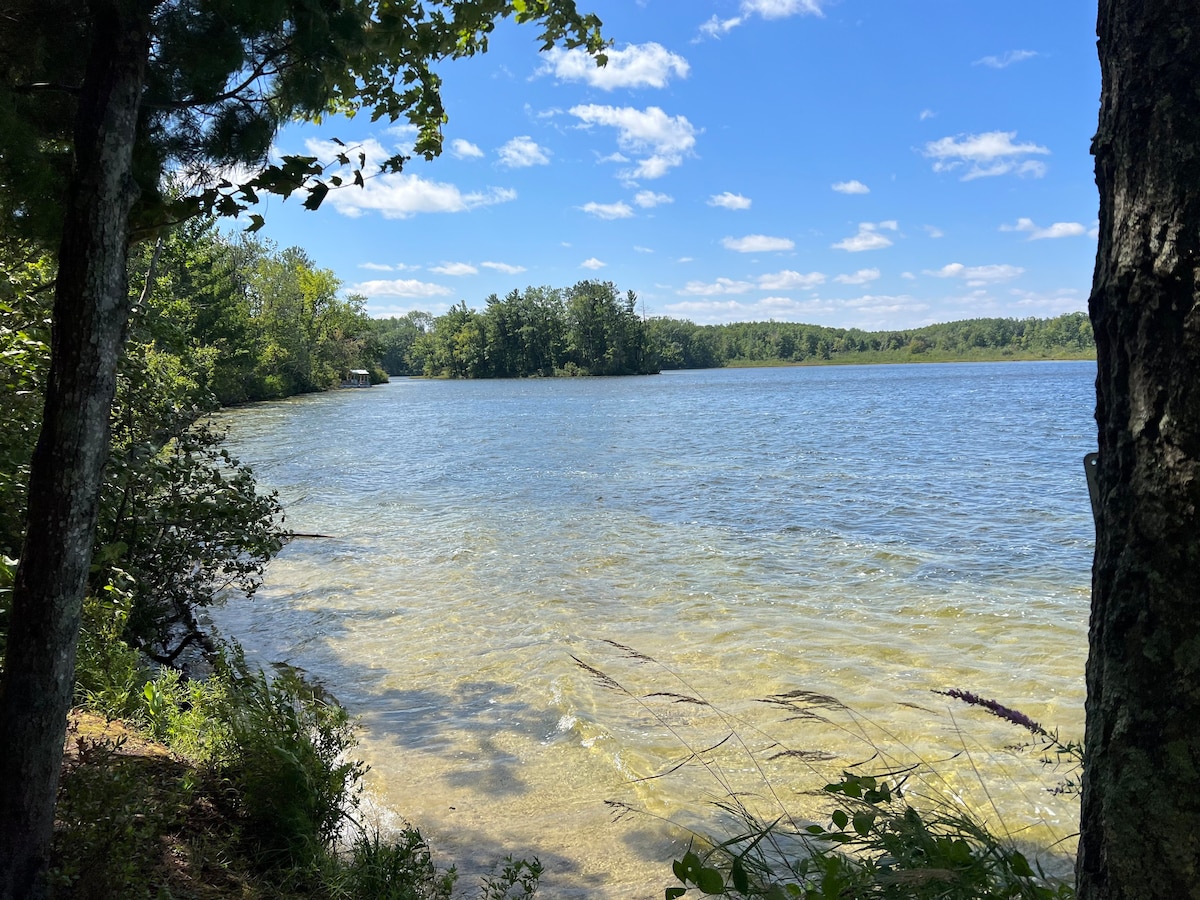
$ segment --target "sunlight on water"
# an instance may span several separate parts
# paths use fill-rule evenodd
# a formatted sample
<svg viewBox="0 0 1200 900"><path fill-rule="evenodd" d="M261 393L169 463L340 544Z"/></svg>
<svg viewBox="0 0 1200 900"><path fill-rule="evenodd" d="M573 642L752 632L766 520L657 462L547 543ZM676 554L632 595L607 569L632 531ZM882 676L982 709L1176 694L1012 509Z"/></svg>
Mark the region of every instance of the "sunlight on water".
<svg viewBox="0 0 1200 900"><path fill-rule="evenodd" d="M1092 529L1080 459L1093 446L1091 367L1082 363L696 371L650 378L483 382L398 381L389 386L255 406L226 413L231 446L285 502L290 528L335 536L295 540L273 564L258 598L214 611L216 622L261 661L285 660L310 672L363 719L372 790L379 803L418 824L441 855L468 874L485 870L506 853L541 857L546 897L660 897L684 838L664 821L710 833L721 823L713 802L738 789L765 814L819 815L811 795L846 765L879 752L878 766L931 763L920 790L973 808L1036 844L1066 839L1075 829L1075 803L1047 791L1066 774L1040 765L1038 752L1011 750L1030 735L930 691L957 687L1002 701L1069 737L1080 735ZM795 721L770 697L801 689L827 695L850 706ZM695 765L646 781L732 733L738 736L710 755L716 771Z"/></svg>

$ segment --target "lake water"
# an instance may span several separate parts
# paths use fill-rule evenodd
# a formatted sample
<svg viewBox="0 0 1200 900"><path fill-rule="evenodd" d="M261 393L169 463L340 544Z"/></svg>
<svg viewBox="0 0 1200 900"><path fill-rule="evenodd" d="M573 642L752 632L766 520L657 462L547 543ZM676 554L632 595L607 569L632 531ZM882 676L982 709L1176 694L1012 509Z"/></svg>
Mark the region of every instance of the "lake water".
<svg viewBox="0 0 1200 900"><path fill-rule="evenodd" d="M497 381L398 380L389 385L258 405L225 413L232 448L285 503L289 528L334 537L294 540L270 566L258 597L213 611L217 625L240 640L253 660L299 665L361 717L373 799L423 829L443 864L458 863L469 897L478 873L508 853L541 858L544 898L660 898L688 829L717 834L727 825L713 803L737 791L761 815L821 815L816 791L846 765L876 756L867 771L924 759L912 792L964 805L1030 841L1070 848L1078 802L1046 790L1068 774L1041 765L1037 751L1013 749L1030 735L930 691L956 687L998 700L1071 737L1082 735L1083 678L1093 529L1081 458L1095 447L1093 363L979 364L707 370L640 378ZM791 715L770 697L799 690L832 696L852 709L822 707L818 718ZM732 734L721 747L662 778L652 778Z"/></svg>

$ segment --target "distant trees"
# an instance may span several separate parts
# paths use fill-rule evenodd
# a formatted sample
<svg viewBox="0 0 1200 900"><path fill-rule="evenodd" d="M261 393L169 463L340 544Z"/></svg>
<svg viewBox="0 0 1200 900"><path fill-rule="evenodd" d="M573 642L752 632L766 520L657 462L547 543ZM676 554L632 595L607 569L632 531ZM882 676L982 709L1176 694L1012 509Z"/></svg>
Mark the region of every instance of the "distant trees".
<svg viewBox="0 0 1200 900"><path fill-rule="evenodd" d="M713 367L733 363L758 362L897 361L913 357L938 358L1072 356L1090 356L1093 350L1092 333L1086 313L1071 313L1051 319L973 319L899 331L871 332L786 322L749 322L702 326L676 319L652 318L647 323L650 347L664 369Z"/></svg>
<svg viewBox="0 0 1200 900"><path fill-rule="evenodd" d="M600 375L646 374L658 371L656 358L650 351L646 326L636 311L636 295L631 291L621 296L612 282L582 281L571 288L528 287L524 292L513 290L503 299L491 294L482 313L468 308L464 300L430 323L388 319L376 325L376 336L396 335L396 342L412 337L402 360L391 360L402 365L401 371L459 378L486 378L548 376L559 374Z"/></svg>
<svg viewBox="0 0 1200 900"><path fill-rule="evenodd" d="M746 322L707 326L665 317L643 318L636 313L636 295L631 291L622 296L611 282L583 281L568 289L530 287L503 297L489 296L482 311L472 310L462 300L441 317L415 311L403 317L371 321L375 348L383 368L390 374L474 378L519 377L581 374L596 375L645 374L667 369L709 368L744 363L896 362L914 359L937 360L1016 358L1090 358L1094 351L1091 326L1085 313L1070 313L1051 319L975 319L899 331L871 332L786 322Z"/></svg>

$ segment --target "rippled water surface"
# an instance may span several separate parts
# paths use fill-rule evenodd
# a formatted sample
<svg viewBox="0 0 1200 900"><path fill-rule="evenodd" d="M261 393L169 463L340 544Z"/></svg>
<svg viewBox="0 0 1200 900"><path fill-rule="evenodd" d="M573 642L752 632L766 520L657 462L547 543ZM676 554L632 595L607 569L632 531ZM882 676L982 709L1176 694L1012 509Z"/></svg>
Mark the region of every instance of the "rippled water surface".
<svg viewBox="0 0 1200 900"><path fill-rule="evenodd" d="M661 897L681 837L663 819L711 832L722 824L711 802L736 789L767 816L778 800L803 816L831 772L880 751L880 763L923 758L923 791L969 805L1044 844L1075 831L1073 803L1043 789L1057 778L1032 753L1007 750L1029 735L930 692L955 686L1000 700L1069 735L1080 735L1092 526L1081 459L1095 445L1091 362L711 370L642 378L499 381L398 380L389 385L259 405L226 413L231 446L283 500L291 529L334 536L294 540L270 567L259 597L215 611L214 618L258 659L302 666L362 718L373 794L389 809L418 823L446 862L473 874L510 852L542 859L544 897ZM832 696L852 707L794 721L770 697L800 689ZM646 781L732 732L738 735L711 755L713 770L695 765Z"/></svg>

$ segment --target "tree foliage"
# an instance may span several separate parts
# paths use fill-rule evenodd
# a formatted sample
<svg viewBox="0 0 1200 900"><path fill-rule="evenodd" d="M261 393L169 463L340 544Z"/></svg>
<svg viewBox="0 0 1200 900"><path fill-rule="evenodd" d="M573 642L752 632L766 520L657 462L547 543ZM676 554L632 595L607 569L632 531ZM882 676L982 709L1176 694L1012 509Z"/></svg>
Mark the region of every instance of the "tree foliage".
<svg viewBox="0 0 1200 900"><path fill-rule="evenodd" d="M612 282L583 281L568 289L529 287L523 292L514 290L503 299L490 295L482 312L471 310L463 300L413 335L403 361L407 369L429 375L465 378L525 377L565 374L592 375L646 374L658 371L649 347L645 324L636 311L636 295L630 291L622 297ZM382 327L395 332L408 326L396 323Z"/></svg>

